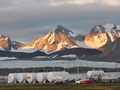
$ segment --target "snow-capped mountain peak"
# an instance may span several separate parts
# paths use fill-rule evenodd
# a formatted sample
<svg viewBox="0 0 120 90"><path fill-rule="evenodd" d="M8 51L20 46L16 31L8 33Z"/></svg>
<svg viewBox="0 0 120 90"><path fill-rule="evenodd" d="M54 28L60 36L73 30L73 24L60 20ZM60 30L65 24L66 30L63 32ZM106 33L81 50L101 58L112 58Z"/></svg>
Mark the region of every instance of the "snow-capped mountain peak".
<svg viewBox="0 0 120 90"><path fill-rule="evenodd" d="M74 33L71 31L60 25L57 26L57 27L45 35L36 40L35 40L32 42L24 46L23 48L32 48L30 47L41 50L45 50L51 52L62 50L72 48L81 47L77 44L82 41L83 41L83 36L79 34Z"/></svg>
<svg viewBox="0 0 120 90"><path fill-rule="evenodd" d="M6 51L10 51L12 48L17 50L18 48L19 47L20 47L24 44L14 41L11 40L10 37L2 35L0 35L0 48Z"/></svg>
<svg viewBox="0 0 120 90"><path fill-rule="evenodd" d="M58 25L58 26L54 28L55 29L50 32L53 33L57 33L55 34L60 33L64 33L71 32L69 30L64 27L60 25Z"/></svg>
<svg viewBox="0 0 120 90"><path fill-rule="evenodd" d="M97 25L91 29L90 34L96 34L101 33L105 33L105 28L101 25Z"/></svg>
<svg viewBox="0 0 120 90"><path fill-rule="evenodd" d="M86 45L89 47L98 49L99 47L99 49L102 48L101 50L103 50L107 47L109 43L114 41L116 39L120 37L120 26L115 24L113 24L107 23L109 24L101 25L97 25L91 29L90 33L87 35L86 34L85 41Z"/></svg>
<svg viewBox="0 0 120 90"><path fill-rule="evenodd" d="M64 27L60 25L58 25L53 31L52 29L52 33L57 34L63 33L65 35L73 42L77 45L79 46L83 46L84 45L85 47L85 44L80 44L84 42L81 41L84 41L84 36L80 34L73 32L72 31L67 29Z"/></svg>
<svg viewBox="0 0 120 90"><path fill-rule="evenodd" d="M11 50L11 41L9 37L2 35L0 37L0 48L2 48L7 51Z"/></svg>
<svg viewBox="0 0 120 90"><path fill-rule="evenodd" d="M58 51L66 49L82 47L88 47L101 50L104 50L108 44L109 42L113 42L116 38L120 37L120 26L118 25L112 24L108 23L110 24L102 25L97 25L91 29L90 33L86 35L82 35L74 32L60 25L59 25L54 29L45 35L44 35L41 37L27 44L23 44L18 42L12 41L11 42L10 38L2 35L0 37L0 47L5 49L6 50L11 50L11 48L15 49L17 50L20 46L23 49L31 49L33 48L39 50L44 50L50 52ZM4 44L3 42L4 40ZM102 46L102 49L101 48Z"/></svg>
<svg viewBox="0 0 120 90"><path fill-rule="evenodd" d="M107 24L103 25L101 25L105 28L106 32L111 32L111 29L115 26L117 25L109 23Z"/></svg>

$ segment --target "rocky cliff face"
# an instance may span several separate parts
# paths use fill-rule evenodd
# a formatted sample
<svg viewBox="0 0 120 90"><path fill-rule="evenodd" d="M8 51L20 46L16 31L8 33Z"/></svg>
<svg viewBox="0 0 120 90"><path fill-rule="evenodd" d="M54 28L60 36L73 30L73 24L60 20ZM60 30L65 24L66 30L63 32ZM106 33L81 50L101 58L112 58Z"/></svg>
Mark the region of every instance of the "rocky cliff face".
<svg viewBox="0 0 120 90"><path fill-rule="evenodd" d="M9 37L1 35L0 38L0 48L4 49L6 51L10 51L13 47L13 49L17 49L23 45L23 44L15 41L11 41L11 39Z"/></svg>
<svg viewBox="0 0 120 90"><path fill-rule="evenodd" d="M106 49L110 42L112 42L118 38L120 33L120 26L119 26L112 24L107 24L105 25L97 25L91 29L90 33L89 34L85 36L85 40L86 46L89 46L87 47L97 49L103 51Z"/></svg>
<svg viewBox="0 0 120 90"><path fill-rule="evenodd" d="M119 54L120 50L120 38L117 38L115 41L110 44L104 52L100 55L99 56L98 58L104 60L109 61L113 61L120 62L120 52Z"/></svg>
<svg viewBox="0 0 120 90"><path fill-rule="evenodd" d="M9 37L1 35L0 38L0 47L7 51L11 50L11 41Z"/></svg>
<svg viewBox="0 0 120 90"><path fill-rule="evenodd" d="M77 42L79 42L83 41L84 37L82 35L74 33L71 31L59 25L56 27L56 28L45 35L36 40L35 40L28 44L23 47L24 48L34 48L40 50L44 50L49 51L49 52L62 50L72 48L76 48L80 47Z"/></svg>
<svg viewBox="0 0 120 90"><path fill-rule="evenodd" d="M86 35L82 35L77 33L75 33L67 29L62 26L59 25L54 29L45 35L27 44L23 44L19 42L15 41L11 41L9 37L5 36L1 36L0 39L0 47L8 51L12 49L12 48L16 50L19 48L26 49L28 49L32 48L38 50L44 50L48 52L53 52L67 49L74 48L83 48L85 47L95 49L102 51L103 51L108 47L110 43L117 39L119 36L120 38L120 27L119 25L111 24L108 24L104 25L97 25L91 29L90 33Z"/></svg>
<svg viewBox="0 0 120 90"><path fill-rule="evenodd" d="M6 51L9 51L12 49L18 50L18 48L22 48L21 51L22 53L23 49L27 49L34 48L39 51L40 50L44 50L53 54L50 55L60 57L65 54L66 55L73 54L79 57L81 57L85 59L99 61L103 60L104 61L113 61L120 62L120 57L119 53L120 49L120 27L119 25L111 24L107 24L105 25L97 25L91 29L90 33L86 35L83 35L75 33L59 25L56 28L45 35L44 35L36 40L33 41L27 44L23 44L19 42L15 41L12 41L9 37L1 35L0 38L0 48L3 48L5 51L1 51L1 57L7 56L11 57L16 56L14 57L20 58L23 56L25 57L23 58L29 57L28 54L21 54L16 52L11 54L8 52ZM88 48L84 48L81 44L82 44L85 43ZM30 57L33 58L35 56L39 56L40 53L35 54L35 55ZM92 48L94 49L89 49ZM100 50L102 51L97 51ZM53 51L54 53L52 53Z"/></svg>

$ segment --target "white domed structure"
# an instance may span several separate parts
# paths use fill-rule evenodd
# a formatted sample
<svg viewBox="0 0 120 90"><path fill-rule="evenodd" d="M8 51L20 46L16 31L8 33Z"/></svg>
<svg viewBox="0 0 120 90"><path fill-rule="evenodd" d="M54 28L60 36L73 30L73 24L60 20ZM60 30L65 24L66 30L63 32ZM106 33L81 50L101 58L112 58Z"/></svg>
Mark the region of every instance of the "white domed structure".
<svg viewBox="0 0 120 90"><path fill-rule="evenodd" d="M37 77L37 81L40 83L46 83L47 77L48 72L40 72L42 73L38 73L36 79Z"/></svg>
<svg viewBox="0 0 120 90"><path fill-rule="evenodd" d="M62 71L64 72L49 72L47 76L47 80L50 82L53 82L54 81L54 77L59 76L61 76L64 81L68 79L69 79L69 74L70 73L66 72Z"/></svg>
<svg viewBox="0 0 120 90"><path fill-rule="evenodd" d="M19 73L17 76L17 81L20 83L26 83L27 79L26 80L27 73Z"/></svg>
<svg viewBox="0 0 120 90"><path fill-rule="evenodd" d="M88 77L97 76L103 76L104 75L104 71L102 70L95 70L97 71L93 70L92 71L88 71L87 74Z"/></svg>
<svg viewBox="0 0 120 90"><path fill-rule="evenodd" d="M26 79L27 77L27 82L30 83L36 83L36 79L37 73L28 73Z"/></svg>
<svg viewBox="0 0 120 90"><path fill-rule="evenodd" d="M17 83L17 73L10 73L8 76L8 83Z"/></svg>

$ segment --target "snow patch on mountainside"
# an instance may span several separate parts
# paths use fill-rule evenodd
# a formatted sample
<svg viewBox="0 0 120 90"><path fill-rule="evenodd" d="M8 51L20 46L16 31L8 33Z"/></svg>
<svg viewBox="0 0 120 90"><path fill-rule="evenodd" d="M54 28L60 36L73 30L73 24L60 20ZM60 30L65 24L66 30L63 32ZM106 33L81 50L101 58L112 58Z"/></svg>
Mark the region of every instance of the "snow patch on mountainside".
<svg viewBox="0 0 120 90"><path fill-rule="evenodd" d="M75 43L79 46L86 48L88 48L85 43L84 41L77 41L79 40L75 41Z"/></svg>
<svg viewBox="0 0 120 90"><path fill-rule="evenodd" d="M0 47L0 50L4 50L4 49Z"/></svg>
<svg viewBox="0 0 120 90"><path fill-rule="evenodd" d="M77 56L73 54L68 54L70 55L64 55L60 57L68 57L73 58L77 57Z"/></svg>
<svg viewBox="0 0 120 90"><path fill-rule="evenodd" d="M118 28L119 31L120 29L120 25L116 27Z"/></svg>
<svg viewBox="0 0 120 90"><path fill-rule="evenodd" d="M50 38L48 33L48 35L46 35L46 39L47 37L49 42L50 40L52 45L53 41L54 42L55 38L55 34L54 32L51 36ZM51 40L52 40L52 41L51 41Z"/></svg>
<svg viewBox="0 0 120 90"><path fill-rule="evenodd" d="M115 40L111 33L109 31L108 34L110 38L111 41L113 42Z"/></svg>
<svg viewBox="0 0 120 90"><path fill-rule="evenodd" d="M42 48L46 50L47 48L47 46L44 46L46 47Z"/></svg>
<svg viewBox="0 0 120 90"><path fill-rule="evenodd" d="M106 32L111 32L112 29L116 27L117 30L120 30L120 25L117 25L109 23L108 24L102 25L105 29Z"/></svg>
<svg viewBox="0 0 120 90"><path fill-rule="evenodd" d="M111 32L111 30L114 26L114 24L109 23L105 25L102 25L105 29L106 32Z"/></svg>
<svg viewBox="0 0 120 90"><path fill-rule="evenodd" d="M19 48L16 50L12 49L11 52L24 52L31 53L36 51L37 50L33 48L25 49Z"/></svg>
<svg viewBox="0 0 120 90"><path fill-rule="evenodd" d="M0 61L3 60L13 60L17 58L13 57L0 57Z"/></svg>
<svg viewBox="0 0 120 90"><path fill-rule="evenodd" d="M70 36L75 37L80 34L69 32Z"/></svg>
<svg viewBox="0 0 120 90"><path fill-rule="evenodd" d="M62 49L62 47L63 43L61 41L57 46L56 52L57 51L59 50Z"/></svg>
<svg viewBox="0 0 120 90"><path fill-rule="evenodd" d="M33 58L39 58L37 59L42 58L49 58L46 56L38 56Z"/></svg>

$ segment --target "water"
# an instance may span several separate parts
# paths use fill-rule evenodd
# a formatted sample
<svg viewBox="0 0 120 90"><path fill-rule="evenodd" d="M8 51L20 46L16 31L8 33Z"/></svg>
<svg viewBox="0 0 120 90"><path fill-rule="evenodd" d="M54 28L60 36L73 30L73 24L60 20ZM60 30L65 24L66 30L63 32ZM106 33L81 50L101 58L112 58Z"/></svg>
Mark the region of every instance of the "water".
<svg viewBox="0 0 120 90"><path fill-rule="evenodd" d="M27 60L6 60L8 61L3 60L5 61L0 61L0 68L24 68L39 67L57 67L70 68L79 66L80 68L80 66L85 67L94 67L103 68L101 67L106 68L120 68L120 63L108 62L96 62L92 61L78 60L69 60L71 61L65 60L53 60L41 61Z"/></svg>

